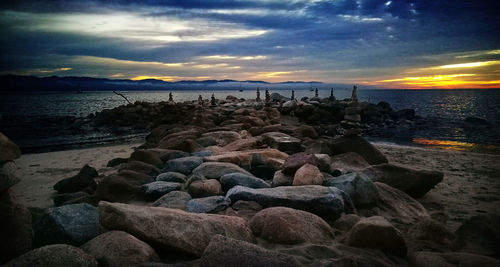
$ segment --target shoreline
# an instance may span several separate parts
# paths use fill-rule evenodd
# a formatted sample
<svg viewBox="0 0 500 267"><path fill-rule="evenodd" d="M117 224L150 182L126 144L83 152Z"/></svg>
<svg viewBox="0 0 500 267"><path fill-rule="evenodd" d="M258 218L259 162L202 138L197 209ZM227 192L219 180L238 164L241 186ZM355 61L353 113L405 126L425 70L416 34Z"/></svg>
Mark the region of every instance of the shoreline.
<svg viewBox="0 0 500 267"><path fill-rule="evenodd" d="M475 215L487 213L500 214L500 180L496 174L500 172L500 155L496 155L408 146L394 144L370 142L388 157L390 163L400 164L419 169L437 170L444 173L443 181L421 198L417 199L428 211L432 218L447 224L450 228L455 229L464 221ZM16 162L21 182L12 187L12 192L19 202L29 207L47 208L53 206L52 197L56 192L51 187L58 181L76 174L86 163L96 169L100 175L107 175L115 169L105 166L109 160L119 157L128 157L135 147L142 144L135 142L124 144L103 146L99 147L22 155Z"/></svg>

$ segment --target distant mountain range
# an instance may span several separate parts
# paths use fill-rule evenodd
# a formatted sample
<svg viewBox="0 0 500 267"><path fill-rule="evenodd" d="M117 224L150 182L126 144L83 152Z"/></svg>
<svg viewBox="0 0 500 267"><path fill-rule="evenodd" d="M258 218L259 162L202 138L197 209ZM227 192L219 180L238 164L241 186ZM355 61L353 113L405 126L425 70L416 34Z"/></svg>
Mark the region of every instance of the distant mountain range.
<svg viewBox="0 0 500 267"><path fill-rule="evenodd" d="M136 80L81 77L57 77L59 76L44 77L11 75L0 76L0 91L6 92L13 91L95 91L128 90L201 90L205 89L210 90L251 89L253 90L258 87L262 89L266 88L279 89L308 89L318 87L324 87L328 85L315 81L306 82L304 81L291 81L276 83L271 83L263 81L251 81L253 80L240 81L227 79L223 80L184 81L170 82L154 79ZM350 85L341 85L347 88Z"/></svg>

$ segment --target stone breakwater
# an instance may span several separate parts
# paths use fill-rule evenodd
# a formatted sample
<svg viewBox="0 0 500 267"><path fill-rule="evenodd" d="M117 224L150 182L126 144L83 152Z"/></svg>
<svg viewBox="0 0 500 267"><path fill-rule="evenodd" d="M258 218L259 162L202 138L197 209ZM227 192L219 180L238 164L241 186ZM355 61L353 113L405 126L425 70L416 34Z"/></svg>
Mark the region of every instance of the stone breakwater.
<svg viewBox="0 0 500 267"><path fill-rule="evenodd" d="M499 217L494 215L483 215L469 219L456 231L452 231L443 223L433 220L418 200L443 180L443 174L435 170L421 170L391 163L380 151L356 134L345 134L342 124L349 101L336 101L332 99L312 99L305 101L272 101L276 95L263 102L234 99L196 103L137 103L96 114L96 124L131 123L152 129L145 142L127 158L116 158L107 163L116 170L106 175L100 174L90 166L84 166L77 175L55 183L54 207L30 212L9 197L8 188L17 181L12 166L20 151L9 139L0 134L1 160L1 193L2 231L2 263L12 266L48 265L67 266L114 266L125 265L160 266L174 263L190 266L324 266L341 265L382 266L407 265L418 266L471 265L498 266ZM360 112L374 106L381 121L389 120L393 111L383 111L384 105L360 104ZM357 118L348 117L351 122L358 122ZM355 115L352 108L347 115Z"/></svg>

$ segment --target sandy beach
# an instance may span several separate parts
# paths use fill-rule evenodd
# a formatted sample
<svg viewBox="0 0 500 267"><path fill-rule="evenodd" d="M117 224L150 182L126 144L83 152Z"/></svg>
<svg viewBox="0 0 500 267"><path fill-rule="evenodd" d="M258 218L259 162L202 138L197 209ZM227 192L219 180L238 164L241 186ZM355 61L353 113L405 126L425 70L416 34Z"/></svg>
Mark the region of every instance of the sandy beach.
<svg viewBox="0 0 500 267"><path fill-rule="evenodd" d="M404 146L380 143L375 143L376 147L386 155L391 163L404 164L415 168L441 171L445 174L444 180L422 198L418 199L428 210L433 218L444 223L454 230L465 220L471 216L483 213L493 213L500 214L500 155L495 155ZM114 169L106 167L106 163L113 158L129 156L138 143L110 146L35 154L22 155L16 162L21 181L11 189L17 200L29 207L47 208L53 205L51 196L57 192L51 188L57 181L76 174L80 168L87 164L97 169L100 175L105 175Z"/></svg>
<svg viewBox="0 0 500 267"><path fill-rule="evenodd" d="M23 155L15 161L18 168L17 173L21 181L11 188L13 194L19 202L28 207L34 207L45 208L53 206L53 202L51 196L57 192L52 188L55 183L60 180L75 175L86 163L96 169L101 176L107 173L113 169L106 167L107 162L113 158L124 157L129 157L135 147L141 144L136 143L128 143L119 145L82 149L71 150Z"/></svg>

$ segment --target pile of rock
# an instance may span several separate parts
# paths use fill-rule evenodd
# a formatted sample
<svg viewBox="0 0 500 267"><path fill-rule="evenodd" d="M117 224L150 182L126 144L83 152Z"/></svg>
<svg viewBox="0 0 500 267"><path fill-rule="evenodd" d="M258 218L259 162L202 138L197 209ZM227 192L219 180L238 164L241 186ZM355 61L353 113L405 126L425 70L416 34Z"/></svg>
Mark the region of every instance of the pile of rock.
<svg viewBox="0 0 500 267"><path fill-rule="evenodd" d="M57 207L45 210L34 225L35 249L7 263L29 265L38 262L48 265L129 265L179 263L190 266L298 266L355 265L382 266L405 265L433 266L447 263L499 265L494 249L499 236L474 254L466 254L461 250L474 246L470 237L479 233L473 229L480 221L471 222L455 234L444 225L432 220L423 206L415 199L424 195L443 179L443 173L418 170L389 163L384 155L360 136L322 136L312 125L280 125L280 112L274 107L229 107L219 102L216 107L198 107L206 111L196 114L219 119L212 123L200 124L192 118L184 118L184 124L163 124L153 129L146 139L146 143L125 159L114 159L107 164L117 169L112 173L101 177L93 168L86 166L75 176L60 181L53 187L61 193L53 199ZM494 226L497 221L493 220L482 226L496 234ZM232 106L240 100L233 99Z"/></svg>

